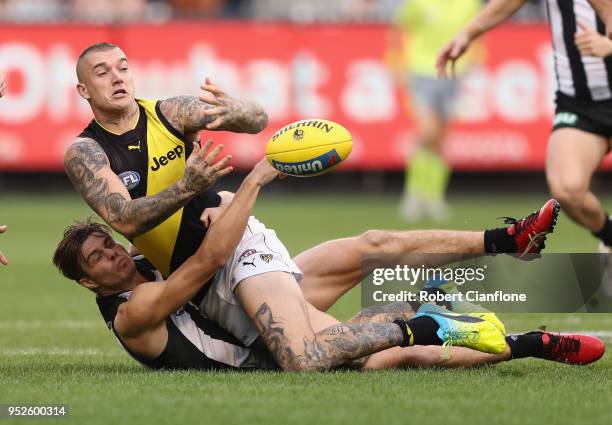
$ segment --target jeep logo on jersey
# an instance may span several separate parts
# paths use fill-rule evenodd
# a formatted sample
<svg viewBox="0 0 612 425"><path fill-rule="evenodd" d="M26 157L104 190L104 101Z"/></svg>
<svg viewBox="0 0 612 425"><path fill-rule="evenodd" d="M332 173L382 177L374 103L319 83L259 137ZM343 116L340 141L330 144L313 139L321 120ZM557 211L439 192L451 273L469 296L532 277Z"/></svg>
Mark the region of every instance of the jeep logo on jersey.
<svg viewBox="0 0 612 425"><path fill-rule="evenodd" d="M127 171L118 175L118 176L128 190L131 190L135 188L139 185L140 181L140 176L137 172L133 171Z"/></svg>
<svg viewBox="0 0 612 425"><path fill-rule="evenodd" d="M175 148L169 151L164 155L163 155L158 158L153 156L153 165L151 168L152 171L158 171L161 167L166 166L169 162L181 157L183 153L183 146L176 146Z"/></svg>
<svg viewBox="0 0 612 425"><path fill-rule="evenodd" d="M289 163L272 160L273 166L279 171L294 175L308 175L317 173L329 167L336 165L342 161L339 155L335 149L332 150L315 158L306 161Z"/></svg>

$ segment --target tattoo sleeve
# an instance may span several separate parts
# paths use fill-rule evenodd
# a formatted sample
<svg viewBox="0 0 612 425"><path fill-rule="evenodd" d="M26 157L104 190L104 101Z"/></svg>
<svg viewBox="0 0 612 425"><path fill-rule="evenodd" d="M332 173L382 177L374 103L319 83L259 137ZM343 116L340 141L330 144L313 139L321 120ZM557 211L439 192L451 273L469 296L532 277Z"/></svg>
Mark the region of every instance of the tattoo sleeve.
<svg viewBox="0 0 612 425"><path fill-rule="evenodd" d="M268 304L263 303L256 312L255 323L266 345L281 367L286 370L311 371L327 370L344 365L353 365L358 366L360 362L353 363L353 361L385 349L400 345L404 339L400 327L393 323L338 324L314 334L314 338L304 337L303 341L293 341L285 334L286 322L281 318L275 317Z"/></svg>
<svg viewBox="0 0 612 425"><path fill-rule="evenodd" d="M155 195L132 200L126 190L121 190L123 185L110 168L109 161L105 153L94 139L79 139L79 140L70 146L65 156L64 165L66 173L76 189L90 206L114 229L128 238L132 239L156 227L188 202L195 195L180 181Z"/></svg>
<svg viewBox="0 0 612 425"><path fill-rule="evenodd" d="M194 96L179 96L164 100L160 105L160 109L163 115L177 131L186 136L192 135L204 129L220 116L214 115L208 115L203 112L214 107ZM268 120L267 115L261 106L257 103L252 101L236 99L226 96L219 100L224 103L218 108L222 111L222 125L214 129L240 133L258 133L266 127Z"/></svg>

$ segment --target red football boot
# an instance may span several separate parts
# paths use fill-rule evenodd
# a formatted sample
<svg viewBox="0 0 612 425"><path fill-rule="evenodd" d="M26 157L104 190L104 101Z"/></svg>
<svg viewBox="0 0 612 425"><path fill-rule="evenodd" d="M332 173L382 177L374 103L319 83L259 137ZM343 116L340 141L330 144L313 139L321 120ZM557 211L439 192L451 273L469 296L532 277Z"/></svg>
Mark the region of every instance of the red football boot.
<svg viewBox="0 0 612 425"><path fill-rule="evenodd" d="M596 361L602 357L605 352L605 346L602 340L593 336L576 334L558 334L546 332L538 332L542 334L543 350L541 358L574 365L585 365Z"/></svg>
<svg viewBox="0 0 612 425"><path fill-rule="evenodd" d="M522 257L528 254L538 254L544 247L544 243L548 234L552 233L556 224L561 205L555 199L549 199L539 211L534 212L526 217L518 220L508 217L500 217L505 219L505 224L512 224L507 229L507 233L514 238L519 256Z"/></svg>

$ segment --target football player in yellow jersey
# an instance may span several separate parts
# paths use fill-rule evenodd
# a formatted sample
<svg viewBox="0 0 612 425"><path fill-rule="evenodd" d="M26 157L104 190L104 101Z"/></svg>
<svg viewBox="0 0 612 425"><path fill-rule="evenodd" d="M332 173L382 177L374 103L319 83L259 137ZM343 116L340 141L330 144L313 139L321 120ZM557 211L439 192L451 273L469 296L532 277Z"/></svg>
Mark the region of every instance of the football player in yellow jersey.
<svg viewBox="0 0 612 425"><path fill-rule="evenodd" d="M65 154L65 169L76 188L93 209L114 229L130 239L166 278L174 272L197 251L207 231L198 220L204 210L222 205L219 195L207 189L221 176L231 171L227 156L215 164L208 164L219 152L219 146L207 157L208 144L202 151L195 142L201 129L258 132L266 125L267 118L262 108L255 103L233 99L208 81L201 87L206 91L201 97L183 96L157 101L135 99L134 84L126 55L116 45L100 43L87 48L81 55L77 67L79 94L90 103L95 118ZM278 363L283 369L320 368L336 364L340 359L316 345L316 351L306 355L303 341L315 338L305 307L325 311L343 294L358 282L362 272L361 258L368 253L402 252L485 253L536 253L542 249L545 236L553 230L558 210L556 201L551 200L540 211L513 223L510 227L477 232L428 231L404 232L370 231L356 237L327 242L296 257L294 262L275 233L254 218L250 218L243 239L231 259L213 277L208 285L192 299L209 316L249 348L260 335ZM391 327L394 333L374 336L389 346L398 345L398 327ZM367 349L366 345L356 344L342 358L356 358Z"/></svg>
<svg viewBox="0 0 612 425"><path fill-rule="evenodd" d="M436 53L444 44L446 40L467 23L480 6L480 0L405 0L396 14L390 54L401 85L406 87L418 143L407 165L403 197L399 209L400 215L407 220L414 221L426 216L437 221L443 221L448 214L445 196L450 174L450 170L442 155L442 146L448 124L452 118L459 81L455 80L441 80L437 78L435 69ZM457 74L463 74L468 68L467 63L463 63Z"/></svg>

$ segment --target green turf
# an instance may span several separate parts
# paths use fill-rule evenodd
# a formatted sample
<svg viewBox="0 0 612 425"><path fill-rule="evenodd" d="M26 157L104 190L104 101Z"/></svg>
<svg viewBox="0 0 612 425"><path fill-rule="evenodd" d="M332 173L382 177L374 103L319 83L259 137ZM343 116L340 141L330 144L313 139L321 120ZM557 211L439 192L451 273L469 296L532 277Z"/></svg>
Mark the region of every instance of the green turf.
<svg viewBox="0 0 612 425"><path fill-rule="evenodd" d="M612 361L608 354L595 365L579 368L532 360L519 361L473 370L446 371L438 370L386 371L362 374L354 372L324 374L151 372L137 365L119 348L99 316L91 293L61 278L50 264L50 257L65 225L74 218L89 215L89 209L75 196L63 195L36 197L0 195L0 222L10 225L9 233L0 236L0 248L11 260L10 268L0 269L1 298L0 321L0 403L68 403L71 424L174 424L179 423L288 424L459 423L488 424L497 423L536 424L612 423ZM404 224L395 215L396 200L392 197L270 196L264 193L256 211L259 218L275 229L293 254L327 239L355 234L370 228L397 228L433 227L432 223ZM442 227L472 229L499 225L494 216L521 216L539 206L543 198L487 197L459 197L453 200L454 218ZM530 330L542 324L558 330L612 331L612 315L503 315L509 331ZM597 241L562 216L558 229L546 244L551 252L595 252ZM359 291L353 291L332 310L344 320L359 308ZM612 198L605 204L612 207Z"/></svg>

